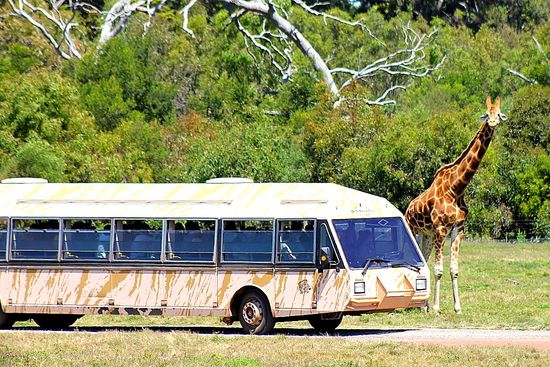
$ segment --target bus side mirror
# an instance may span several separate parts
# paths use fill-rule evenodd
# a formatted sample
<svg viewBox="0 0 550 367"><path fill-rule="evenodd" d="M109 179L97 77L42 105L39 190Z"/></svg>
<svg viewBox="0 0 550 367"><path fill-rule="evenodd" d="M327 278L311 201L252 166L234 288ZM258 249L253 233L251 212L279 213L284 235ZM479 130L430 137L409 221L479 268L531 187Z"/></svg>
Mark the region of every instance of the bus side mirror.
<svg viewBox="0 0 550 367"><path fill-rule="evenodd" d="M330 267L330 257L331 259L330 252L331 252L329 247L322 247L321 250L320 262L322 270L331 268Z"/></svg>

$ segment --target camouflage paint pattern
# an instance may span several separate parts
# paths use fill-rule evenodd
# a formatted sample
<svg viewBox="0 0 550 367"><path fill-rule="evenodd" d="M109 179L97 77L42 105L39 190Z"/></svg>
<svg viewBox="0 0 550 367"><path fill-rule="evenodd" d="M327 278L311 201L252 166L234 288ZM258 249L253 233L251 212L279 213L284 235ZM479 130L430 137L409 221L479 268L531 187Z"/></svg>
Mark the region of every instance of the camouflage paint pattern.
<svg viewBox="0 0 550 367"><path fill-rule="evenodd" d="M346 312L362 312L421 306L428 296L427 292L415 292L414 286L417 273L407 269L370 269L363 278L360 271L351 271L344 269L337 271L333 269L320 272L316 270L301 271L279 270L190 270L170 269L148 270L115 268L72 269L49 267L10 267L0 272L1 305L6 313L74 313L157 314L179 316L232 316L230 306L235 294L244 287L250 286L260 290L267 296L275 317L301 316L317 313ZM361 279L366 282L366 294L353 295L353 282Z"/></svg>
<svg viewBox="0 0 550 367"><path fill-rule="evenodd" d="M317 313L350 312L372 312L400 307L421 307L429 295L429 291L415 292L414 285L418 276L424 277L429 285L429 271L425 265L418 273L405 268L369 269L365 275L348 269L343 264L339 270L265 268L257 270L222 267L195 268L171 266L160 263L138 267L114 262L105 263L100 266L50 263L33 264L0 261L0 305L6 313L123 314L231 317L231 304L236 294L245 287L255 287L267 295L274 317L304 316ZM402 217L401 213L385 199L333 184L289 184L0 184L0 218L111 218L116 219L145 218L149 219L202 218L274 218L337 219L392 217ZM359 295L353 294L355 281L366 281L366 293Z"/></svg>

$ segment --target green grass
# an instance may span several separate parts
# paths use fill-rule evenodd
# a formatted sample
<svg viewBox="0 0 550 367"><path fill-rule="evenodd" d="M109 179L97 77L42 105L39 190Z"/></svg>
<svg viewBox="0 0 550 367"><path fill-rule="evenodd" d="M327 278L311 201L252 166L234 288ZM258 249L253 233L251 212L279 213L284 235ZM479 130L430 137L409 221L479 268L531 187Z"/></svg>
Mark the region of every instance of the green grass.
<svg viewBox="0 0 550 367"><path fill-rule="evenodd" d="M69 334L59 333L0 333L0 366L152 366L324 366L403 366L408 365L457 366L544 366L548 361L549 353L525 348L499 347L447 347L431 345L356 342L337 338L315 338L279 336L271 337L238 336L230 337L197 335L185 332L174 332L160 333L147 330L142 332L124 333L118 332Z"/></svg>

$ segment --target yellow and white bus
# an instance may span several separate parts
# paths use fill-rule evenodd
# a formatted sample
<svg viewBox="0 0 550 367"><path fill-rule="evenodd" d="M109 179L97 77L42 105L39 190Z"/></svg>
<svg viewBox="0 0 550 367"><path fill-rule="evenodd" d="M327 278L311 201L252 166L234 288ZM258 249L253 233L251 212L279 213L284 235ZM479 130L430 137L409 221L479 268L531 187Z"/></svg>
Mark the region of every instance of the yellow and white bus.
<svg viewBox="0 0 550 367"><path fill-rule="evenodd" d="M276 321L306 319L318 330L331 331L339 325L343 315L354 315L423 306L429 295L429 270L400 212L385 199L334 184L282 183L255 183L245 179L212 180L205 184L54 184L35 179L10 179L0 185L0 327L10 327L15 321L33 318L40 327L67 327L85 314L220 316L227 324L238 320L246 332L259 334L270 333Z"/></svg>

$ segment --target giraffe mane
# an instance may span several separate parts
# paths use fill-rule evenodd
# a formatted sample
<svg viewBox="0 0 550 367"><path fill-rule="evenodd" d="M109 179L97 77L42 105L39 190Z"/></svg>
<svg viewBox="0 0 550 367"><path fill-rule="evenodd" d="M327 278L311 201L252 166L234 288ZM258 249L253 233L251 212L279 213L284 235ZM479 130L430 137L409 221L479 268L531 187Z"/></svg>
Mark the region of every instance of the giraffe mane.
<svg viewBox="0 0 550 367"><path fill-rule="evenodd" d="M436 172L434 176L434 177L438 175L441 171L452 167L454 166L464 159L464 158L475 142L481 134L487 124L487 120L486 122L485 120L483 124L476 134L474 138L470 141L469 145L465 148L461 154L454 162L441 166Z"/></svg>

